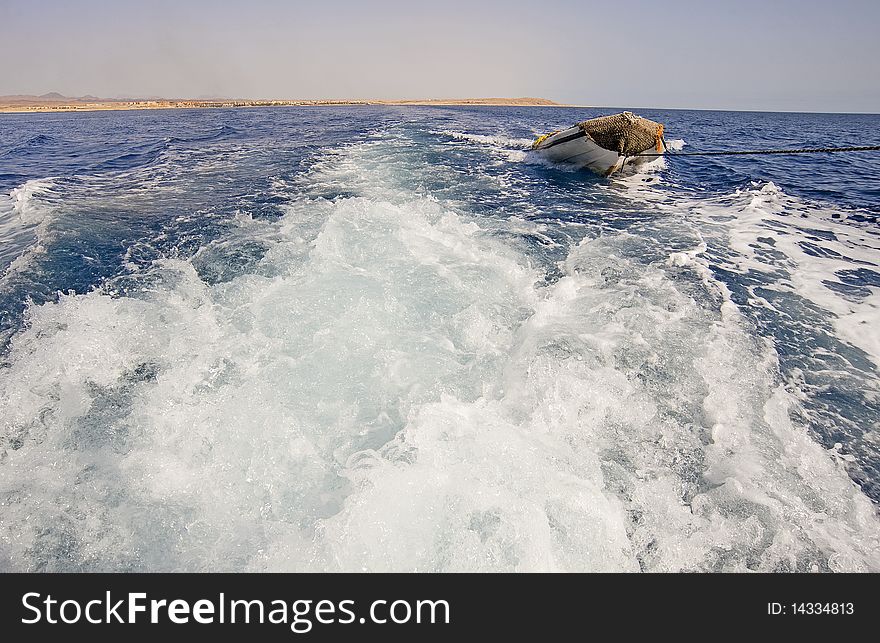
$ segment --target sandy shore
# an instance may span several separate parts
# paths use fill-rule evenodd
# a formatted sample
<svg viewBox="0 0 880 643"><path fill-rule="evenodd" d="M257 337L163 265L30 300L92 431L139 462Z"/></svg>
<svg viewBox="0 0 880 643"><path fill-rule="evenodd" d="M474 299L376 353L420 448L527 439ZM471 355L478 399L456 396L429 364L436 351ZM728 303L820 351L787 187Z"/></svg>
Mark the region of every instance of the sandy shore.
<svg viewBox="0 0 880 643"><path fill-rule="evenodd" d="M53 101L19 99L18 97L0 97L0 113L59 112L127 110L257 107L292 106L334 106L357 105L422 106L484 105L489 106L533 106L564 107L568 106L547 99L537 98L480 98L401 100L201 100L176 99L160 100L104 100L86 101L74 99Z"/></svg>

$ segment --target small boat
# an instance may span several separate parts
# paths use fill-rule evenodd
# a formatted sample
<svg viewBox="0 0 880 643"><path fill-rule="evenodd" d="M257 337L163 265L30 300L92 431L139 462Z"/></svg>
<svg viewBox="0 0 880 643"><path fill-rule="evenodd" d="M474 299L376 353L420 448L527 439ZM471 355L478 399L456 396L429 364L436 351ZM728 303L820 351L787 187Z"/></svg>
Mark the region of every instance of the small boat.
<svg viewBox="0 0 880 643"><path fill-rule="evenodd" d="M610 176L629 164L640 164L653 160L664 151L663 125L627 112L591 119L577 124L570 128L541 136L532 144L532 149L548 160L583 167L603 176Z"/></svg>

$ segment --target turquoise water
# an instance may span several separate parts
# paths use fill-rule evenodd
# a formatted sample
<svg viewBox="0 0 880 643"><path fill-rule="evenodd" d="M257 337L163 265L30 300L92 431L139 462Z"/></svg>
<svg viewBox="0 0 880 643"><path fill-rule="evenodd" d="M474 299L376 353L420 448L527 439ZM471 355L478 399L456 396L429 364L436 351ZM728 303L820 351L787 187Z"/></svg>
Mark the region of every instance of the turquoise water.
<svg viewBox="0 0 880 643"><path fill-rule="evenodd" d="M330 107L6 115L0 122L0 570L362 570L880 571L879 331L880 281L880 154L674 158L611 180L548 164L527 151L533 136L614 109ZM637 110L666 124L667 141L683 151L871 144L879 116Z"/></svg>

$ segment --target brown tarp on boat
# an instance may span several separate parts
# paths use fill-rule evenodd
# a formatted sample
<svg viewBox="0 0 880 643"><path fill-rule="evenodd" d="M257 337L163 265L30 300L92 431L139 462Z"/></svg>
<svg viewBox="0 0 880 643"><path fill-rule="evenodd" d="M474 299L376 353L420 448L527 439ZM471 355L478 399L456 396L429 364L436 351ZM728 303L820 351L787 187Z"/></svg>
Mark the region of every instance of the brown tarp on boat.
<svg viewBox="0 0 880 643"><path fill-rule="evenodd" d="M659 123L637 116L627 111L618 114L591 119L578 124L597 144L606 149L617 152L625 156L634 156L654 147L659 152L663 151L662 143L663 125Z"/></svg>

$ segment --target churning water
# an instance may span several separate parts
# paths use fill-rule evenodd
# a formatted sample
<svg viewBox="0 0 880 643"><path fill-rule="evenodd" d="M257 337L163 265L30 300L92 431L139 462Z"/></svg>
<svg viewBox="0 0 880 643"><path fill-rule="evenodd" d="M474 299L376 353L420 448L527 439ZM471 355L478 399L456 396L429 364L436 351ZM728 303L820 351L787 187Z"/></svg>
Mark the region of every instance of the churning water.
<svg viewBox="0 0 880 643"><path fill-rule="evenodd" d="M870 154L798 157L677 158L611 181L543 163L525 150L534 135L601 113L577 108L326 108L3 115L0 132L0 570L297 570L880 571L880 323L880 158ZM880 124L878 116L732 113L642 110L685 150L861 144Z"/></svg>

